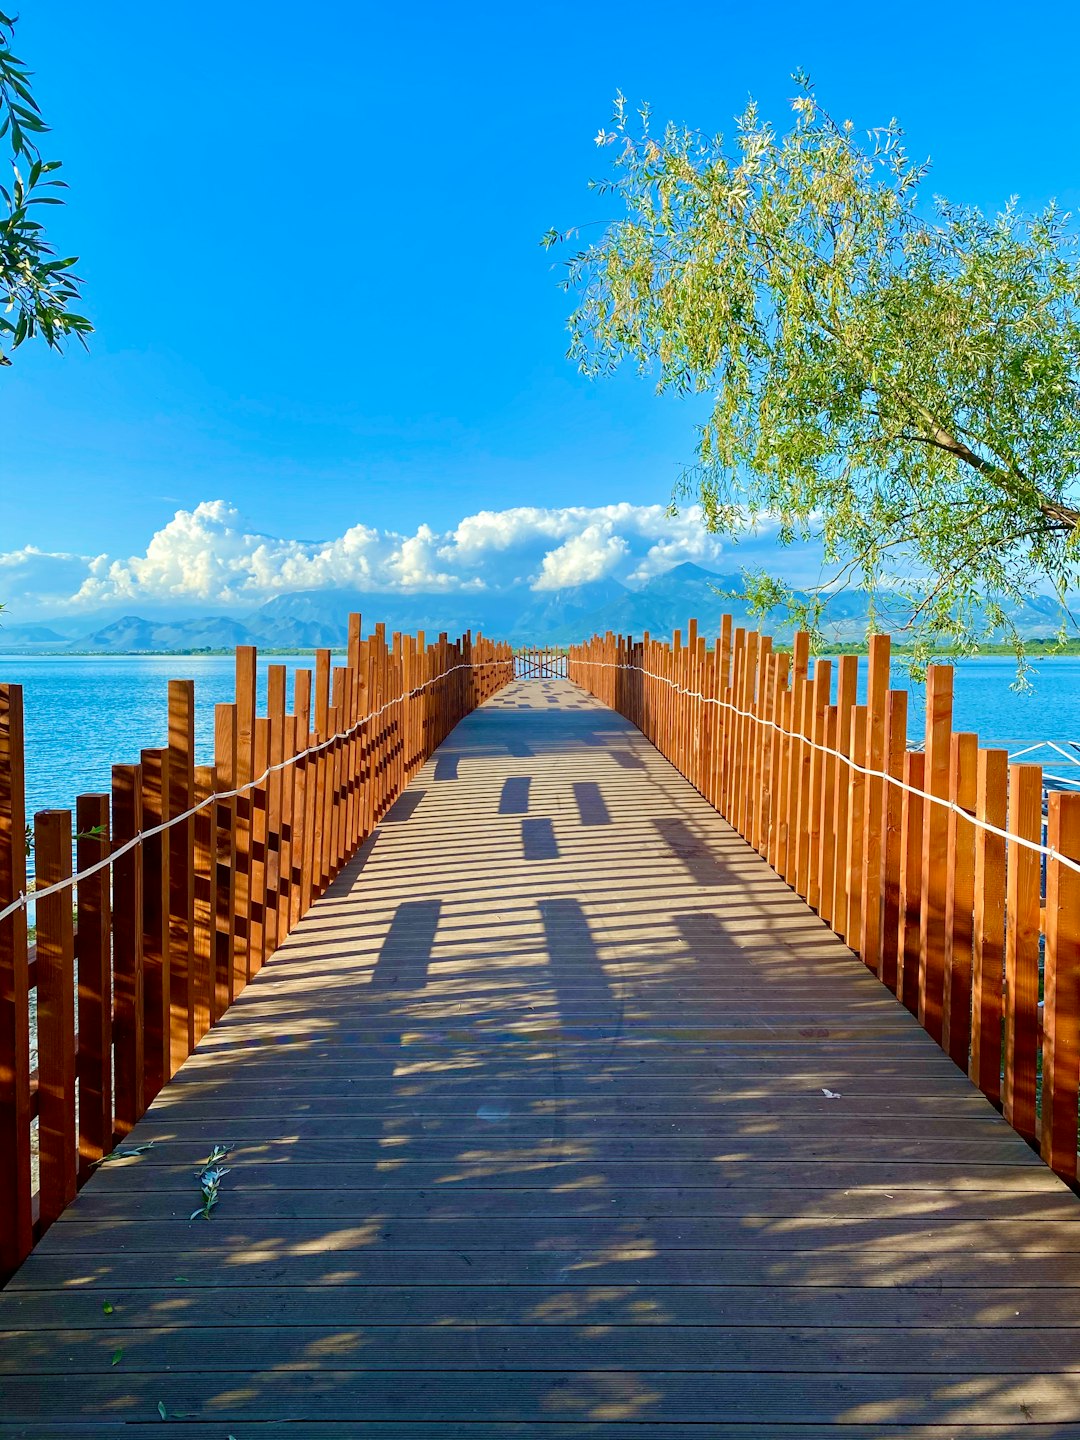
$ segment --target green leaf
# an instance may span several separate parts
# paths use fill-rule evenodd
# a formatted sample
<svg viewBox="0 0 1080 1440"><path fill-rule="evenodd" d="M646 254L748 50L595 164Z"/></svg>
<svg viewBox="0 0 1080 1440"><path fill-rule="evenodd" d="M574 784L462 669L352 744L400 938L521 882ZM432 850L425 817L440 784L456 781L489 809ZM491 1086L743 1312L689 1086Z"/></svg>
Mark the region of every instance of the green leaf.
<svg viewBox="0 0 1080 1440"><path fill-rule="evenodd" d="M111 1365L115 1367L121 1360L124 1352L122 1348L118 1348L113 1353L111 1357Z"/></svg>
<svg viewBox="0 0 1080 1440"><path fill-rule="evenodd" d="M112 1315L114 1312L114 1307L109 1301L105 1301L102 1306L104 1315Z"/></svg>
<svg viewBox="0 0 1080 1440"><path fill-rule="evenodd" d="M157 1409L160 1417L164 1422L168 1417L168 1413L164 1402L160 1401L157 1404Z"/></svg>

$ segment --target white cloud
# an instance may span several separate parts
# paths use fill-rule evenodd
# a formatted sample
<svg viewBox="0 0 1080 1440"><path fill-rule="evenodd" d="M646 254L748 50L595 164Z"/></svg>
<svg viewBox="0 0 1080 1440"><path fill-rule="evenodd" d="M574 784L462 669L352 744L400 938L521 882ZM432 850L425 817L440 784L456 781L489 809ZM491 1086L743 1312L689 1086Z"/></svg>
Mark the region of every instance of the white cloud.
<svg viewBox="0 0 1080 1440"><path fill-rule="evenodd" d="M686 559L727 573L761 556L763 548L774 561L776 547L769 533L736 550L705 530L696 506L672 517L664 506L524 507L474 513L441 534L425 523L408 535L357 523L337 538L313 542L260 534L248 526L239 512L225 500L211 500L181 511L151 537L143 553L125 558L44 553L31 547L0 554L0 598L18 602L20 614L86 610L119 604L178 605L230 609L255 605L280 592L341 588L389 592L495 590L524 585L540 592L612 577L634 586Z"/></svg>

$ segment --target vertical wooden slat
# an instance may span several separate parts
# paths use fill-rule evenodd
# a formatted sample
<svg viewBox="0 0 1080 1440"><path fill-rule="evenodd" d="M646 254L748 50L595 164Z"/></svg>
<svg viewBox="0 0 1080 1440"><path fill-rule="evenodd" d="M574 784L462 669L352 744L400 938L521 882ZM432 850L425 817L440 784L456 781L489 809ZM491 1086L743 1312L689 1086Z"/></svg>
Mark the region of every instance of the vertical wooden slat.
<svg viewBox="0 0 1080 1440"><path fill-rule="evenodd" d="M235 945L236 814L237 806L235 797L217 801L216 818L218 832L217 859L213 1020L217 1020L244 986L244 976ZM234 790L236 783L236 754L237 708L235 704L221 703L215 706L215 771L218 791L224 793Z"/></svg>
<svg viewBox="0 0 1080 1440"><path fill-rule="evenodd" d="M1002 1024L1005 939L1006 872L1006 839L981 826L975 832L972 988L972 1033L968 1075L990 1100L998 1103L1001 1092ZM976 817L985 824L1004 831L1008 818L1008 753L1003 749L985 749L978 752Z"/></svg>
<svg viewBox="0 0 1080 1440"><path fill-rule="evenodd" d="M273 953L283 938L281 927L282 892L286 882L283 863L283 818L284 776L282 771L274 770L267 782L266 934L267 955ZM284 758L287 673L285 665L273 664L267 668L267 764L271 767L278 765Z"/></svg>
<svg viewBox="0 0 1080 1440"><path fill-rule="evenodd" d="M864 773L868 740L869 711L867 705L856 705L852 713L852 722L849 740L848 830L846 862L847 863L845 941L856 952L862 935L863 896L862 890L863 866L864 821L866 798L866 777Z"/></svg>
<svg viewBox="0 0 1080 1440"><path fill-rule="evenodd" d="M314 758L306 758L297 765L297 795L294 804L297 833L294 840L294 861L295 873L294 892L291 921L295 925L308 909L311 901L311 827L313 811ZM296 742L298 753L307 751L311 742L311 712L312 672L306 669L294 671L294 708L296 716Z"/></svg>
<svg viewBox="0 0 1080 1440"><path fill-rule="evenodd" d="M39 1163L39 1226L44 1232L72 1200L77 1192L78 1148L76 1124L75 994L74 937L71 888L66 888L50 896L39 896L36 907L37 929L37 979ZM69 810L39 811L34 820L35 867L38 892L72 877L72 819Z"/></svg>
<svg viewBox="0 0 1080 1440"><path fill-rule="evenodd" d="M834 813L835 827L834 887L830 924L841 939L846 938L850 792L851 770L845 759L836 762ZM837 731L836 748L839 754L848 757L850 753L854 708L856 703L858 679L858 656L844 655L839 660L837 690Z"/></svg>
<svg viewBox="0 0 1080 1440"><path fill-rule="evenodd" d="M171 1076L172 995L170 977L172 951L170 921L170 848L168 832L147 837L141 844L143 917L142 930L143 1039L145 1103L150 1104ZM170 750L152 748L141 753L142 827L147 830L158 828L167 819L169 787Z"/></svg>
<svg viewBox="0 0 1080 1440"><path fill-rule="evenodd" d="M130 1131L145 1110L143 922L143 845L136 845L113 862L114 1012L113 1030L115 1083L114 1114L114 1140L119 1140ZM119 765L112 768L112 832L114 849L118 850L142 831L142 779L140 766Z"/></svg>
<svg viewBox="0 0 1080 1440"><path fill-rule="evenodd" d="M171 1005L170 1075L175 1073L194 1046L193 966L194 856L194 818L178 819L190 810L194 801L194 683L189 680L172 680L168 688L169 719L168 812L171 824L168 836L170 959L169 978Z"/></svg>
<svg viewBox="0 0 1080 1440"><path fill-rule="evenodd" d="M881 931L879 977L890 990L896 992L899 960L900 873L902 860L904 793L899 784L889 784L884 786L884 831L881 888ZM889 690L887 700L884 770L896 781L903 782L907 735L907 692L903 690Z"/></svg>
<svg viewBox="0 0 1080 1440"><path fill-rule="evenodd" d="M835 890L836 832L835 804L836 790L838 707L834 704L828 704L825 714L824 743L826 752L823 758L820 830L820 868L818 894L818 908L821 918L827 923L831 922Z"/></svg>
<svg viewBox="0 0 1080 1440"><path fill-rule="evenodd" d="M269 719L263 716L255 716L252 765L254 784L252 792L251 905L251 933L250 962L253 974L259 970L267 957L270 937L268 922L268 876L269 799L267 782L264 778L269 764Z"/></svg>
<svg viewBox="0 0 1080 1440"><path fill-rule="evenodd" d="M32 1246L32 1204L29 985L26 909L21 907L0 924L0 1282L22 1262ZM0 685L0 910L27 892L23 698L21 686L4 683Z"/></svg>
<svg viewBox="0 0 1080 1440"><path fill-rule="evenodd" d="M881 970L883 939L883 869L886 795L883 781L875 774L867 775L864 793L861 892L861 931L856 945L866 965L878 975ZM867 736L864 764L872 772L882 772L885 766L891 643L888 635L872 635L869 642L867 709Z"/></svg>
<svg viewBox="0 0 1080 1440"><path fill-rule="evenodd" d="M197 1044L210 1027L212 1010L213 968L217 890L217 843L215 806L212 800L216 781L214 766L196 766L194 772L194 803L200 806L194 818L192 964L192 986L193 1042Z"/></svg>
<svg viewBox="0 0 1080 1440"><path fill-rule="evenodd" d="M80 1184L93 1164L112 1149L112 1010L111 883L107 867L80 881L77 890L76 952L78 964L78 1048ZM80 795L76 804L77 851L76 870L82 873L110 854L109 796L105 795Z"/></svg>
<svg viewBox="0 0 1080 1440"><path fill-rule="evenodd" d="M831 689L831 661L818 658L815 663L810 705L810 750L808 810L803 813L807 833L806 879L804 897L812 908L819 910L823 861L821 828L825 765L826 717Z"/></svg>
<svg viewBox="0 0 1080 1440"><path fill-rule="evenodd" d="M918 1018L933 1039L940 1044L942 1039L945 935L945 894L947 878L948 821L946 808L929 800L923 806L922 863ZM946 665L931 665L928 670L926 689L925 784L928 795L944 799L948 798L952 722L953 668Z"/></svg>
<svg viewBox="0 0 1080 1440"><path fill-rule="evenodd" d="M1058 857L1080 863L1080 794L1053 792L1048 797L1048 844L1052 853L1047 864L1044 983L1044 1017L1042 1063L1041 1154L1047 1164L1070 1183L1077 1179L1078 1092L1080 1088L1080 876Z"/></svg>
<svg viewBox="0 0 1080 1440"><path fill-rule="evenodd" d="M1008 843L1005 975L1003 1097L1005 1119L1032 1144L1037 1138L1036 1098L1038 1053L1041 862L1038 853L1010 839ZM1040 765L1012 764L1009 768L1009 834L1038 843L1042 837L1042 771Z"/></svg>
<svg viewBox="0 0 1080 1440"><path fill-rule="evenodd" d="M968 1067L971 1026L971 988L974 888L975 833L973 824L951 809L947 818L947 849L945 947L942 1046L958 1066L966 1071ZM950 799L954 805L973 817L977 798L978 737L974 733L953 733L950 760Z"/></svg>
<svg viewBox="0 0 1080 1440"><path fill-rule="evenodd" d="M920 988L920 925L921 921L923 812L925 803L922 794L925 778L925 756L923 752L907 751L904 757L903 781L905 786L901 824L901 843L897 996L912 1013L918 1013Z"/></svg>
<svg viewBox="0 0 1080 1440"><path fill-rule="evenodd" d="M246 983L258 967L252 964L253 941L251 907L252 897L251 871L253 797L251 789L244 789L236 799L235 962ZM254 646L239 646L236 650L236 758L235 788L248 787L253 777L254 724L256 705L257 654Z"/></svg>

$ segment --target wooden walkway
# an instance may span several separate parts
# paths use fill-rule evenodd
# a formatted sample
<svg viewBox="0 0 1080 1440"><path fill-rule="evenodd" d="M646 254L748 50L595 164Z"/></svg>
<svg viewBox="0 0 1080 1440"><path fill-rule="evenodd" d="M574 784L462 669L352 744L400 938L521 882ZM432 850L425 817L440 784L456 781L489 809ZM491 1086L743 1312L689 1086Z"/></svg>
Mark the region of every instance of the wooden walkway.
<svg viewBox="0 0 1080 1440"><path fill-rule="evenodd" d="M887 992L632 727L566 682L515 683L455 730L353 863L167 1087L127 1143L154 1148L101 1168L0 1298L0 1437L127 1435L148 1424L159 1437L399 1437L408 1440L495 1440L515 1436L869 1440L873 1437L1080 1437L1080 1206ZM200 1197L193 1172L217 1143L232 1147L214 1218L188 1220Z"/></svg>

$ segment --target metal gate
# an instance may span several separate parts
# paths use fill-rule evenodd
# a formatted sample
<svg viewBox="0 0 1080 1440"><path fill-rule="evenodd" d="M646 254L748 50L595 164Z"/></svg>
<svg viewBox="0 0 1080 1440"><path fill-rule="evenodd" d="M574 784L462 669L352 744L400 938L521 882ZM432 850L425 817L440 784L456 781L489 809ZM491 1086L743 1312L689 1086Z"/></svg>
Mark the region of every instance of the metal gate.
<svg viewBox="0 0 1080 1440"><path fill-rule="evenodd" d="M568 653L552 649L528 649L517 652L514 658L514 674L516 679L568 679Z"/></svg>

